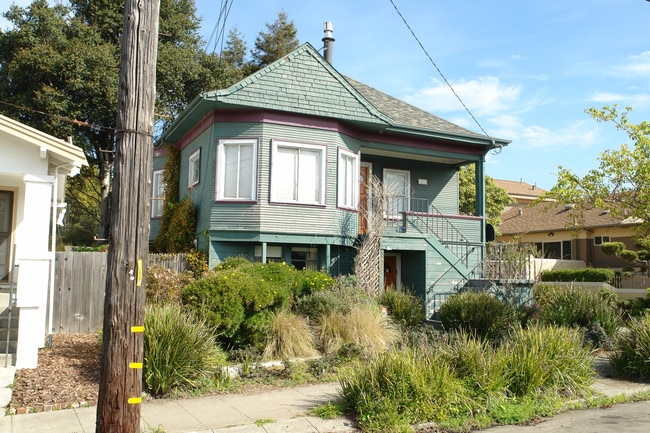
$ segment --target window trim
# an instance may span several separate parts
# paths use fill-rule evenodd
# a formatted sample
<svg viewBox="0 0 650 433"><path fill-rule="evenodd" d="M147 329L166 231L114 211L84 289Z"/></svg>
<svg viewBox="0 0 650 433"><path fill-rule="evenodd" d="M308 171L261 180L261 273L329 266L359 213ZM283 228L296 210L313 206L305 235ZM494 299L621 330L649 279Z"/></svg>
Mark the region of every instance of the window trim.
<svg viewBox="0 0 650 433"><path fill-rule="evenodd" d="M302 205L313 206L326 206L326 182L327 174L326 170L327 156L327 147L324 145L302 143L278 140L272 140L271 159L271 176L270 201L273 203L278 203ZM297 200L290 200L278 197L278 191L276 191L278 181L278 177L287 174L280 172L276 165L278 152L278 148L305 149L319 152L320 156L319 166L320 166L321 175L318 183L320 188L318 202L305 202Z"/></svg>
<svg viewBox="0 0 650 433"><path fill-rule="evenodd" d="M151 205L150 214L151 218L161 218L163 213L165 193L164 180L164 170L160 169L161 170L154 170L152 176L152 184ZM153 206L155 202L158 206ZM154 211L159 210L159 213ZM158 179L158 182L155 180Z"/></svg>
<svg viewBox="0 0 650 433"><path fill-rule="evenodd" d="M188 189L200 183L201 161L201 149L200 147L190 154L188 158L188 177L187 181L188 185ZM192 179L196 176L196 180Z"/></svg>
<svg viewBox="0 0 650 433"><path fill-rule="evenodd" d="M337 206L343 209L358 210L359 206L359 185L360 167L359 163L360 159L358 154L345 149L339 148L338 151L337 182ZM352 188L351 204L344 201L347 197L347 190L345 187L344 178L346 174L347 163L346 159L352 159L352 170L353 174L350 180Z"/></svg>
<svg viewBox="0 0 650 433"><path fill-rule="evenodd" d="M594 236L594 240L593 238L594 244L596 246L601 246L602 244L611 242L611 237L608 235L600 235L598 236ZM600 239L600 242L598 242L598 239Z"/></svg>
<svg viewBox="0 0 650 433"><path fill-rule="evenodd" d="M233 138L231 139L219 139L217 143L217 156L215 182L215 200L223 202L257 202L257 196L258 160L258 148L259 142L257 138ZM250 175L251 189L248 196L244 197L228 197L224 196L224 186L226 171L224 167L225 161L225 148L229 145L247 145L252 145L253 149L253 154L252 167Z"/></svg>

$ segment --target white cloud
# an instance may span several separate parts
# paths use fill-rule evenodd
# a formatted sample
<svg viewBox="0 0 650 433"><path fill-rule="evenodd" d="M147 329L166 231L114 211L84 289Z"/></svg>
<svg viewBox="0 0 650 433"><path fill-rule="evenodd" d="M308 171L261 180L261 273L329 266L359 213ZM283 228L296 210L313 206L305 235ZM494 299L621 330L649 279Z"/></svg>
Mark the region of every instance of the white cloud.
<svg viewBox="0 0 650 433"><path fill-rule="evenodd" d="M636 77L639 76L650 76L650 51L646 51L639 54L628 57L624 63L624 64L618 66L613 69L613 75L632 76Z"/></svg>
<svg viewBox="0 0 650 433"><path fill-rule="evenodd" d="M525 124L520 118L510 115L502 115L490 119L491 127L494 135L500 137L507 137L518 147L531 149L557 150L570 146L573 148L580 147L584 148L596 143L598 135L597 132L597 125L588 119L574 122L559 129L552 130L543 126Z"/></svg>
<svg viewBox="0 0 650 433"><path fill-rule="evenodd" d="M610 92L596 92L588 100L594 102L601 104L614 104L614 103L626 106L643 107L650 105L650 94L646 93L630 94L626 94Z"/></svg>
<svg viewBox="0 0 650 433"><path fill-rule="evenodd" d="M451 86L471 112L480 116L509 110L518 100L522 89L517 85L504 86L497 77L485 76L473 80L452 82ZM421 89L414 94L406 95L403 99L408 102L423 109L436 113L459 111L463 109L461 104L446 83L436 80L433 86Z"/></svg>

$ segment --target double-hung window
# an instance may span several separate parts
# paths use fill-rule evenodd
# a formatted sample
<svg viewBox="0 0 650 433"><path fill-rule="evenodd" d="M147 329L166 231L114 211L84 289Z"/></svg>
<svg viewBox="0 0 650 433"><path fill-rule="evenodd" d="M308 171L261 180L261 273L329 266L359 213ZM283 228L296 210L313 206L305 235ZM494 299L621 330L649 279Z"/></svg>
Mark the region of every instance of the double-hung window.
<svg viewBox="0 0 650 433"><path fill-rule="evenodd" d="M272 146L271 200L275 202L315 205L325 205L325 178L326 146L301 144L273 140Z"/></svg>
<svg viewBox="0 0 650 433"><path fill-rule="evenodd" d="M164 186L163 175L163 170L157 170L153 172L152 186L151 201L151 218L158 218L162 216L163 210L165 190Z"/></svg>
<svg viewBox="0 0 650 433"><path fill-rule="evenodd" d="M410 210L410 171L391 169L384 169L383 174L383 180L386 196L386 213L389 218L399 218L402 212Z"/></svg>
<svg viewBox="0 0 650 433"><path fill-rule="evenodd" d="M225 139L219 141L218 145L216 187L216 200L229 200L254 201L256 197L257 171L257 139Z"/></svg>
<svg viewBox="0 0 650 433"><path fill-rule="evenodd" d="M359 180L359 168L358 155L339 148L338 163L338 206L342 208L353 209L357 209L358 202Z"/></svg>
<svg viewBox="0 0 650 433"><path fill-rule="evenodd" d="M189 157L188 162L188 189L199 183L200 179L200 148L196 149Z"/></svg>

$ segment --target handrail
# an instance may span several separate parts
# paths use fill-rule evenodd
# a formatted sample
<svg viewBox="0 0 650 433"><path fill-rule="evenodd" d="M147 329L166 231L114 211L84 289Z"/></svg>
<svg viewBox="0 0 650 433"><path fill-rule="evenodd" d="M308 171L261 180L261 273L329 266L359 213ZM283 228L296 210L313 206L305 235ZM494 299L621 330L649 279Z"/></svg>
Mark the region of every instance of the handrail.
<svg viewBox="0 0 650 433"><path fill-rule="evenodd" d="M10 280L9 293L9 298L7 310L8 311L7 322L6 347L5 345L5 367L8 367L10 341L12 312L14 299L14 280L17 272L18 266L15 262L16 255L15 252L16 246L14 243L12 250L12 260L11 267L12 271Z"/></svg>

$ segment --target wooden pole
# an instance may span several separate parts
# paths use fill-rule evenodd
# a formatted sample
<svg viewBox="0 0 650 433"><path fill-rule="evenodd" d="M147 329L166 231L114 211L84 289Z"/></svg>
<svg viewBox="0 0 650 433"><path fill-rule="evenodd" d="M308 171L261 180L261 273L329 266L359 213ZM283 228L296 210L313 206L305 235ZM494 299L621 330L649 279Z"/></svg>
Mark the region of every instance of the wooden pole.
<svg viewBox="0 0 650 433"><path fill-rule="evenodd" d="M160 0L125 0L125 7L117 122L117 136L112 195L112 211L110 227L103 329L103 349L96 422L96 433L139 433L141 408L144 316L144 292L148 247L153 145L153 134L158 25Z"/></svg>

